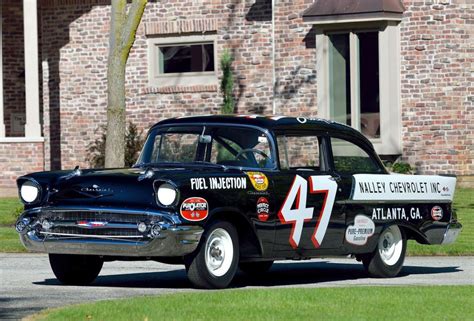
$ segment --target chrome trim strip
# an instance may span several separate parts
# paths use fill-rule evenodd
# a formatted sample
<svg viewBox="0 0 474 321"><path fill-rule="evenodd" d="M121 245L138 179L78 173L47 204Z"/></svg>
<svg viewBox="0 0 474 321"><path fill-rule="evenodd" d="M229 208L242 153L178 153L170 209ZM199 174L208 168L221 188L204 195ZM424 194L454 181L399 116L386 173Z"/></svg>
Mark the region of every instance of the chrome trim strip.
<svg viewBox="0 0 474 321"><path fill-rule="evenodd" d="M38 233L43 234L49 236L58 236L73 237L90 238L111 239L122 239L133 238L135 239L140 238L144 238L144 236L142 235L123 236L109 235L97 235L77 234L62 233L48 232L41 231Z"/></svg>

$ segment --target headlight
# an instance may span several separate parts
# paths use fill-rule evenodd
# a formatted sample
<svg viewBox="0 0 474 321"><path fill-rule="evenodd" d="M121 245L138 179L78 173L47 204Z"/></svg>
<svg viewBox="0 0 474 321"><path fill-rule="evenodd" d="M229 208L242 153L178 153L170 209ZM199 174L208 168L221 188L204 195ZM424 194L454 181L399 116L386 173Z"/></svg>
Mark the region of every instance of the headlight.
<svg viewBox="0 0 474 321"><path fill-rule="evenodd" d="M176 187L171 184L167 183L162 183L159 187L156 194L156 198L159 205L166 206L166 207L171 206L177 201L178 195L178 191Z"/></svg>
<svg viewBox="0 0 474 321"><path fill-rule="evenodd" d="M38 200L40 196L41 191L40 187L37 183L30 181L25 181L20 188L20 194L21 198L24 203L32 203Z"/></svg>

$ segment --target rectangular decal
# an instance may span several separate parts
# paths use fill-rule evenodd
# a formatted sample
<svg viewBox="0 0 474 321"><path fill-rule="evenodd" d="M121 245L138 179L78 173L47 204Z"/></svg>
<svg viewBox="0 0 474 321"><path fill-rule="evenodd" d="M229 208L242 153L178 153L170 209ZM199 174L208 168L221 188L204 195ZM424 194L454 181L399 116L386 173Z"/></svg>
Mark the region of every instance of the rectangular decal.
<svg viewBox="0 0 474 321"><path fill-rule="evenodd" d="M398 174L392 175L370 174L355 174L353 182L352 200L395 201L399 200L406 201L452 201L456 183L456 177L433 176L423 175L406 175Z"/></svg>
<svg viewBox="0 0 474 321"><path fill-rule="evenodd" d="M199 178L190 178L190 184L191 190L205 190L212 189L210 190L231 189L247 189L246 184L247 182L246 177L212 177L206 178L203 177Z"/></svg>

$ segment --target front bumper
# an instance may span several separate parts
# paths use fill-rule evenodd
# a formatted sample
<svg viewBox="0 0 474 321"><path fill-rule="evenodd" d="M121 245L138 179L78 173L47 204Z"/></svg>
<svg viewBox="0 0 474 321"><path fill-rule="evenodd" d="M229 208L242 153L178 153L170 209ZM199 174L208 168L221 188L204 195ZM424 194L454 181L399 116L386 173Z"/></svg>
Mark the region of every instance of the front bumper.
<svg viewBox="0 0 474 321"><path fill-rule="evenodd" d="M20 240L29 251L59 254L69 254L140 257L166 257L181 256L191 253L197 248L203 231L202 227L194 225L181 225L179 218L162 212L127 210L104 208L37 208L24 212L18 221L19 222L26 218L30 223L26 229L20 233ZM104 217L104 213L110 213L124 215L148 217L152 220L160 221L161 230L159 235L151 237L145 235L140 238L136 238L106 233L94 233L93 229L84 230L84 234L80 233L71 234L56 233L53 228L50 232L42 230L40 221L43 216L60 213L67 213L74 211L91 215L99 213ZM71 221L66 224L62 221L59 225L64 226L70 225ZM103 232L105 227L100 227L95 231ZM120 224L113 223L114 228ZM125 226L130 227L130 221Z"/></svg>

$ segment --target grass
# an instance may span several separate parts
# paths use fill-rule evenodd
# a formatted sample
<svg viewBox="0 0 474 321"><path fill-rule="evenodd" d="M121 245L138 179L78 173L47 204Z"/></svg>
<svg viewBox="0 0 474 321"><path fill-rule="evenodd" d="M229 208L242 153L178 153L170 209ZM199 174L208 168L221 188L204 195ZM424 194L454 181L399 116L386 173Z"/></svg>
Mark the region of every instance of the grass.
<svg viewBox="0 0 474 321"><path fill-rule="evenodd" d="M12 225L14 224L18 214L22 211L23 208L22 204L18 198L0 198L0 226L7 226Z"/></svg>
<svg viewBox="0 0 474 321"><path fill-rule="evenodd" d="M0 252L12 253L16 253L27 252L27 251L24 246L20 242L18 233L16 232L14 228L10 227L0 227Z"/></svg>
<svg viewBox="0 0 474 321"><path fill-rule="evenodd" d="M409 287L359 287L337 288L306 288L260 289L186 293L149 297L141 297L91 303L43 311L27 320L67 320L145 320L149 321L156 320L286 320L412 320L470 320L474 314L474 286L411 286Z"/></svg>
<svg viewBox="0 0 474 321"><path fill-rule="evenodd" d="M415 242L417 241L409 241L408 248L408 255L414 256L419 255L429 256L433 255L442 256L474 255L474 189L469 189L465 188L456 190L454 202L454 208L456 209L459 221L463 224L463 230L454 244L448 245L422 245ZM22 208L20 201L16 198L2 198L0 201L0 252L26 252L21 244L17 235L12 226L16 220L16 216Z"/></svg>

